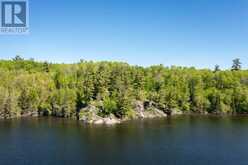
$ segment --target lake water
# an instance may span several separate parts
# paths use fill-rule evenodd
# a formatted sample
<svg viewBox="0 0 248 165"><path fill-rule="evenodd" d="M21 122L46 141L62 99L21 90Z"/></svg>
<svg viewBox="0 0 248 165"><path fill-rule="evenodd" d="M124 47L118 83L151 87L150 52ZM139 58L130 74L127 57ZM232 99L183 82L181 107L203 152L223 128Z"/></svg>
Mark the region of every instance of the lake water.
<svg viewBox="0 0 248 165"><path fill-rule="evenodd" d="M161 164L166 165L208 165L212 164L221 165L248 165L248 117L228 117L190 116L181 116L172 118L129 122L114 126L95 126L85 125L80 122L76 121L62 119L46 118L25 119L19 120L0 121L0 165L99 165L126 165L131 164L136 165L140 164L145 165Z"/></svg>

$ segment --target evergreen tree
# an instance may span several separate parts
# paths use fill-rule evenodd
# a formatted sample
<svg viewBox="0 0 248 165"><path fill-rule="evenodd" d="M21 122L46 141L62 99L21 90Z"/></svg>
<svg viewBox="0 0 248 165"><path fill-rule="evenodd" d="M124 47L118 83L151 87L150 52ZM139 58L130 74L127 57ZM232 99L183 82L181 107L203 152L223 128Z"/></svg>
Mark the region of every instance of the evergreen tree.
<svg viewBox="0 0 248 165"><path fill-rule="evenodd" d="M232 70L238 72L232 72L228 70L220 70L217 64L215 70L188 68L174 66L169 68L162 65L147 67L132 66L125 63L115 62L90 62L84 61L74 64L51 64L22 59L18 56L11 60L0 60L0 118L12 118L20 116L22 114L29 114L35 112L39 112L40 114L71 118L75 118L81 109L87 106L97 106L98 114L107 115L113 114L120 118L126 117L133 113L135 103L139 102L148 103L160 110L169 113L176 109L184 112L188 111L200 113L248 113L248 85L247 80L248 74L248 70L241 70L241 63L239 59L234 59Z"/></svg>
<svg viewBox="0 0 248 165"><path fill-rule="evenodd" d="M220 71L220 66L219 65L215 65L214 72L216 72Z"/></svg>
<svg viewBox="0 0 248 165"><path fill-rule="evenodd" d="M241 64L243 63L241 63L239 58L237 58L233 60L232 71L237 71L241 69Z"/></svg>
<svg viewBox="0 0 248 165"><path fill-rule="evenodd" d="M43 71L48 73L50 69L49 70L49 66L48 62L44 62L43 67Z"/></svg>

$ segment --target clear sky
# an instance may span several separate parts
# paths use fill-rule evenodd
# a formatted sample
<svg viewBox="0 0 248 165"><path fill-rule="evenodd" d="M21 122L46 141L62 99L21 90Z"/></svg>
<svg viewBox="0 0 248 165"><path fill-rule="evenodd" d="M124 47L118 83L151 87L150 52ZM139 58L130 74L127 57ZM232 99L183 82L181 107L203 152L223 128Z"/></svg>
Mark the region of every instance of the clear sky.
<svg viewBox="0 0 248 165"><path fill-rule="evenodd" d="M167 66L175 65L186 66L194 66L200 68L212 68L215 64L219 64L223 68L230 68L233 58L240 58L244 68L248 68L248 0L86 0L29 0L30 12L30 34L22 36L0 36L0 46L1 50L0 55L0 59L9 59L18 54L25 58L33 58L37 60L46 60L52 62L63 62L67 63L76 62L80 59L91 60L110 60L123 61L144 66L148 66L154 64L163 64Z"/></svg>

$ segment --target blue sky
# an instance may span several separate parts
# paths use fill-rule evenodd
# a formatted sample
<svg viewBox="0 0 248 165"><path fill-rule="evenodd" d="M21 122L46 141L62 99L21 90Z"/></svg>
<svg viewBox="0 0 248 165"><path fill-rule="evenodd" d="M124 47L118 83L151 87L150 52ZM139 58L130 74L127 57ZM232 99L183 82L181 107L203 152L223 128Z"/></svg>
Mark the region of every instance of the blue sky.
<svg viewBox="0 0 248 165"><path fill-rule="evenodd" d="M9 59L18 54L26 58L34 58L42 61L46 60L52 62L63 62L67 63L76 62L80 59L91 60L108 60L123 61L134 64L145 66L156 64L187 66L194 66L198 68L212 68L215 64L219 64L223 68L230 68L233 58L240 58L243 63L243 68L248 68L248 0L87 0L29 0L30 14L30 34L22 36L8 36L0 35L0 42L1 48L0 59Z"/></svg>

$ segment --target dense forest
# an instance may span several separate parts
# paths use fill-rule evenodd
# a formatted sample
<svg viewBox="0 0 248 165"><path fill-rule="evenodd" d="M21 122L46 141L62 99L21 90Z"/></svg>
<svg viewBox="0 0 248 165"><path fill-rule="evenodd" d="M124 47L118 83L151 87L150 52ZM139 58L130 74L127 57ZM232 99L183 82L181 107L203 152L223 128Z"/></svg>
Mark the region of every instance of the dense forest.
<svg viewBox="0 0 248 165"><path fill-rule="evenodd" d="M241 63L239 59L233 60L233 66L228 70L221 70L217 64L214 70L206 69L200 69L181 67L166 67L159 65L147 67L133 66L119 62L94 62L81 60L80 62L73 64L54 64L46 62L37 62L32 59L26 60L17 55L13 60L0 60L0 118L13 118L35 114L42 115L48 115L69 118L78 118L81 109L90 105L97 107L100 115L105 116L111 114L119 118L132 116L134 109L135 102L139 101L145 104L152 103L155 107L168 114L175 109L184 113L194 113L235 114L248 113L248 70L241 70Z"/></svg>

